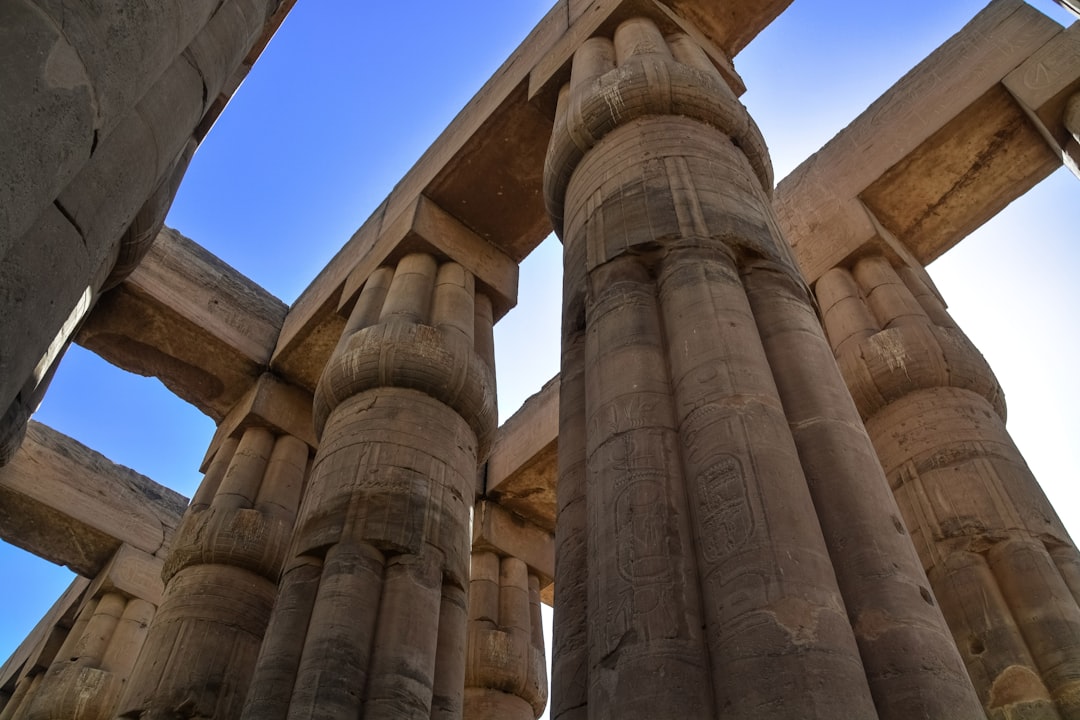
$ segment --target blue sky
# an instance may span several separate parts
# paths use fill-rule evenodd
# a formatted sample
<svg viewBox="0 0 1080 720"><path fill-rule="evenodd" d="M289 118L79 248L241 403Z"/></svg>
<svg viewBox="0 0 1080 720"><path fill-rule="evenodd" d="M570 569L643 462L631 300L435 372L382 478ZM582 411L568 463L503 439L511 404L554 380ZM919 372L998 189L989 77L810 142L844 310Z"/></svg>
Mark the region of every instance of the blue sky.
<svg viewBox="0 0 1080 720"><path fill-rule="evenodd" d="M292 302L549 7L548 0L470 0L463 2L360 3L353 0L300 0L195 157L167 221L284 300ZM959 323L988 358L1007 393L1012 434L1075 537L1080 527L1075 481L1080 461L1080 378L1073 369L1080 350L1075 314L1080 305L1080 246L1075 242L1080 221L1080 183L1062 169L929 268ZM790 9L734 60L749 89L743 100L765 133L779 179L835 134L911 67L982 9L983 0L914 0L900 5L832 0L796 0ZM152 380L121 372L79 348L72 348L36 418L189 497L201 477L197 469L214 428L210 421ZM558 370L560 245L549 239L522 266L520 305L497 326L500 408L503 419ZM69 573L0 543L0 566L19 579L19 591L0 596L0 657L6 657L71 579ZM1047 0L1031 4L1065 25L1071 16Z"/></svg>

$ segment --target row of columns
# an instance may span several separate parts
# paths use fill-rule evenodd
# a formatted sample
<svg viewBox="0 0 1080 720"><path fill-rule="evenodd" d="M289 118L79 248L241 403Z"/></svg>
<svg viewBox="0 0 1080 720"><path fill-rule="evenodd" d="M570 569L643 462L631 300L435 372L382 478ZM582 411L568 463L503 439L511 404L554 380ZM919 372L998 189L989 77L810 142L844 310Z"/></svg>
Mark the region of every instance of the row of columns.
<svg viewBox="0 0 1080 720"><path fill-rule="evenodd" d="M1080 557L1004 430L1004 406L996 380L919 275L872 254L823 275L810 293L777 227L770 200L772 175L764 140L705 50L686 34L666 35L649 19L635 18L581 44L559 97L544 177L545 199L564 252L553 718L1080 718ZM53 667L18 688L0 720L55 717L202 718L536 718L547 703L537 574L518 558L470 545L477 473L496 428L492 301L463 264L418 251L394 259L367 278L312 400L318 448L278 428L243 423L220 445L172 543L160 607L110 591L88 601Z"/></svg>
<svg viewBox="0 0 1080 720"><path fill-rule="evenodd" d="M319 452L297 437L267 425L273 398L216 444L206 475L174 535L163 571L164 590L159 607L111 593L87 603L50 671L26 678L4 710L4 719L139 717L145 720L174 718L422 717L531 720L543 713L547 692L538 575L521 561L486 548L472 553L471 513L477 496L478 458L488 450L496 424L491 303L462 265L415 253L374 273L362 291L314 401ZM130 628L114 641L114 627ZM133 626L127 616L144 610Z"/></svg>

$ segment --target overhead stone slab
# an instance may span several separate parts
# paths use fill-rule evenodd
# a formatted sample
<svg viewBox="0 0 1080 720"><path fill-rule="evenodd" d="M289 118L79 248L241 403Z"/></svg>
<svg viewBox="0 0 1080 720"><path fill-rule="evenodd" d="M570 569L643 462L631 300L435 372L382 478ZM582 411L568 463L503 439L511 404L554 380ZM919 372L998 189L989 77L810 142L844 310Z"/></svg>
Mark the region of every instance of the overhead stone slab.
<svg viewBox="0 0 1080 720"><path fill-rule="evenodd" d="M555 527L556 500L559 403L559 376L545 383L541 390L526 400L522 407L499 427L486 468L484 496L551 533Z"/></svg>
<svg viewBox="0 0 1080 720"><path fill-rule="evenodd" d="M177 231L165 227L159 235L148 255L127 280L101 298L76 338L78 342L118 367L141 375L157 377L176 394L219 422L260 376L269 359L288 307L261 287Z"/></svg>
<svg viewBox="0 0 1080 720"><path fill-rule="evenodd" d="M920 264L925 265L938 257L1060 166L1061 160L1052 152L1028 117L1001 85L996 85L862 192L861 199L879 221L911 251Z"/></svg>
<svg viewBox="0 0 1080 720"><path fill-rule="evenodd" d="M8 465L0 469L0 538L47 560L63 565L86 577L96 577L123 543L148 554L161 557L187 503L186 498L125 467L118 465L74 440L39 423L31 422L23 446Z"/></svg>
<svg viewBox="0 0 1080 720"><path fill-rule="evenodd" d="M1080 23L1074 23L1068 29L1061 33L1005 78L1003 84L1017 100L1042 133L1052 150L1060 154L1062 160L1076 175L1080 177L1080 145L1070 131L1065 109L1080 90Z"/></svg>
<svg viewBox="0 0 1080 720"><path fill-rule="evenodd" d="M777 186L774 202L781 225L805 275L811 282L877 235L868 207L901 243L910 243L904 231L914 229L909 247L920 262L928 262L991 217L1013 197L1020 195L1052 170L1052 158L1038 135L1019 118L1015 106L992 93L1005 76L1063 31L1061 26L1019 0L995 0L966 26L919 64L819 151L809 158ZM908 191L923 185L925 168L935 168L933 198ZM1001 182L1001 174L1007 169L1011 184ZM980 132L965 140L965 134L977 126ZM892 206L884 209L882 201L887 197ZM919 219L933 214L933 222ZM900 208L906 197L910 207Z"/></svg>

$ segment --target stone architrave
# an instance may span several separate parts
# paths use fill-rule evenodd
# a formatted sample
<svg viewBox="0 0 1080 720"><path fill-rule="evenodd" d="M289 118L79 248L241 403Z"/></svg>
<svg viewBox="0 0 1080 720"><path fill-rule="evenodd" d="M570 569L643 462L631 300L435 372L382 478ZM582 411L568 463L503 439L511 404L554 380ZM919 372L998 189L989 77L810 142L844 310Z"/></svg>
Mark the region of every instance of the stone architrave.
<svg viewBox="0 0 1080 720"><path fill-rule="evenodd" d="M471 511L476 490L477 462L488 450L496 422L491 302L461 265L416 252L375 271L366 282L315 394L315 426L321 440L243 717L252 720L309 717L334 718L461 718L465 680Z"/></svg>
<svg viewBox="0 0 1080 720"><path fill-rule="evenodd" d="M1001 389L986 361L950 317L940 299L911 268L895 269L885 257L872 255L826 272L815 285L832 348L879 456L924 567L990 720L1021 718L1080 718L1080 555L1005 428L1005 404Z"/></svg>
<svg viewBox="0 0 1080 720"><path fill-rule="evenodd" d="M701 47L684 34L665 37L652 21L640 18L622 22L612 38L591 37L574 54L570 84L561 90L545 171L545 197L554 226L564 243L563 353L552 718L980 718L981 708L934 600L814 314L812 299L777 228L769 197L773 179L766 148L753 122Z"/></svg>
<svg viewBox="0 0 1080 720"><path fill-rule="evenodd" d="M276 585L291 535L309 461L309 446L299 438L256 425L240 429L220 445L198 490L175 535L162 575L166 587L139 662L120 703L118 716L155 720L183 718L236 718L240 713L272 608Z"/></svg>

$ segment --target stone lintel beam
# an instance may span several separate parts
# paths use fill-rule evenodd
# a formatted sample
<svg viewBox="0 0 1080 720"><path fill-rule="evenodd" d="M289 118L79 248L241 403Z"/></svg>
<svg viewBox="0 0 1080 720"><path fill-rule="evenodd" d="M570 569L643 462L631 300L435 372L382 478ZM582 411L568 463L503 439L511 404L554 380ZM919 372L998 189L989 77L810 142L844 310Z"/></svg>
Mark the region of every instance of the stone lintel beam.
<svg viewBox="0 0 1080 720"><path fill-rule="evenodd" d="M551 231L541 192L543 166L554 113L554 99L545 95L531 98L530 87L540 92L564 65L547 66L547 59L557 47L563 47L567 62L575 44L620 8L643 8L672 27L688 17L696 35L718 48L714 59L722 65L790 4L790 0L740 0L726 3L724 13L717 13L712 0L669 0L665 3L636 0L560 0L447 127L384 201L290 308L275 349L272 369L291 381L312 390L345 325L338 311L346 281L363 258L386 233L399 233L389 244L399 241L404 219L414 216L423 196L453 216L458 223L516 262L528 255Z"/></svg>
<svg viewBox="0 0 1080 720"><path fill-rule="evenodd" d="M488 550L504 556L514 557L525 563L531 572L539 577L541 589L551 585L554 578L554 538L552 532L530 522L490 500L480 500L475 507L473 522L473 550Z"/></svg>
<svg viewBox="0 0 1080 720"><path fill-rule="evenodd" d="M521 408L498 429L491 454L486 465L484 496L549 532L554 532L555 523L559 402L559 376L545 383L540 391L525 401Z"/></svg>
<svg viewBox="0 0 1080 720"><path fill-rule="evenodd" d="M1000 83L1005 77L1062 32L1061 26L1019 0L995 0L967 25L901 79L848 126L777 185L774 201L781 226L807 279L812 282L875 237L877 222L888 228L922 265L937 257L1061 164Z"/></svg>
<svg viewBox="0 0 1080 720"><path fill-rule="evenodd" d="M129 597L142 599L156 606L160 604L164 586L161 576L164 562L164 557L152 555L129 545L125 544L119 547L107 564L91 583L88 596L95 597L108 592L119 592Z"/></svg>
<svg viewBox="0 0 1080 720"><path fill-rule="evenodd" d="M38 423L31 422L24 443L11 462L0 470L0 538L45 559L63 565L86 577L97 577L122 544L127 544L145 553L162 557L187 503L186 498L125 467L118 465L74 440Z"/></svg>
<svg viewBox="0 0 1080 720"><path fill-rule="evenodd" d="M46 670L52 662L75 618L90 585L91 581L84 577L76 577L60 597L51 607L0 668L0 690L11 693L17 680L28 673Z"/></svg>
<svg viewBox="0 0 1080 720"><path fill-rule="evenodd" d="M288 307L274 296L177 231L167 228L161 231L146 258L123 283L104 295L90 314L77 337L77 342L117 366L140 375L156 377L174 392L219 423L266 368Z"/></svg>
<svg viewBox="0 0 1080 720"><path fill-rule="evenodd" d="M205 473L224 441L231 437L239 439L248 427L266 427L278 435L291 435L305 442L313 449L319 446L312 419L312 394L306 390L285 382L272 373L263 373L219 425L201 465L200 470Z"/></svg>
<svg viewBox="0 0 1080 720"><path fill-rule="evenodd" d="M1064 122L1065 110L1070 98L1080 91L1080 23L1074 23L1033 55L1004 79L1003 84L1023 108L1054 152L1060 154L1062 161L1080 178L1080 146Z"/></svg>

